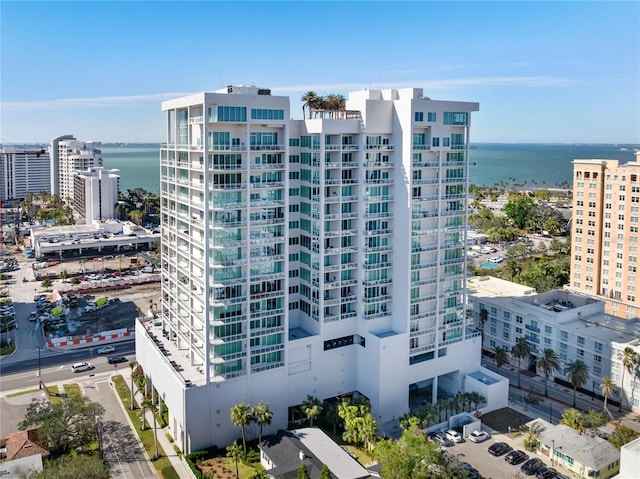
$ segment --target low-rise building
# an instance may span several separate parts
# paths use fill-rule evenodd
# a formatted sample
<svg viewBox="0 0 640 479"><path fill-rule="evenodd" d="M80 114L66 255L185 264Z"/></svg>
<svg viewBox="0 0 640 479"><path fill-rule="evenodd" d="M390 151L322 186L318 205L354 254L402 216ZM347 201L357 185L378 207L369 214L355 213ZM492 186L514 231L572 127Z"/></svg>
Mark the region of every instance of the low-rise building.
<svg viewBox="0 0 640 479"><path fill-rule="evenodd" d="M304 463L311 478L316 479L320 477L320 472L324 464L328 467L333 477L344 479L363 479L371 477L368 471L362 466L320 429L311 427L290 431L280 430L275 434L265 439L259 444L261 465L266 469L267 474L270 478L295 479L301 463Z"/></svg>
<svg viewBox="0 0 640 479"><path fill-rule="evenodd" d="M509 352L520 337L525 337L531 347L530 357L522 366L536 373L536 360L546 348L556 351L562 366L555 374L556 378L566 381L564 365L579 359L588 365L590 377L583 390L598 393L603 378L612 375L612 357L617 355L612 346L613 341L623 345L640 339L640 325L637 320L624 320L604 314L604 302L589 296L564 290L555 290L539 294L532 288L493 277L475 277L468 280L469 296L469 312L483 330L483 350L489 354L494 347L503 347ZM486 322L482 327L481 320L486 315Z"/></svg>
<svg viewBox="0 0 640 479"><path fill-rule="evenodd" d="M640 366L637 365L632 372L625 370L622 361L624 350L629 346L640 358L640 339L635 339L627 343L614 341L612 343L611 370L611 378L618 387L619 397L622 402L623 407L628 407L636 413L640 413Z"/></svg>
<svg viewBox="0 0 640 479"><path fill-rule="evenodd" d="M573 476L586 479L593 478L606 479L617 474L620 468L620 452L608 441L600 437L578 432L570 427L562 424L554 425L541 419L536 419L526 425L531 428L536 428L538 432L538 453L549 457L553 466L561 466L571 472Z"/></svg>
<svg viewBox="0 0 640 479"><path fill-rule="evenodd" d="M74 192L73 205L74 209L79 215L85 219L85 223L89 224L96 220L100 221L116 218L116 210L115 206L118 200L119 180L118 170L111 170L100 167L92 167L85 171L76 172L74 178Z"/></svg>
<svg viewBox="0 0 640 479"><path fill-rule="evenodd" d="M638 475L640 460L640 438L635 440L622 446L620 452L620 466L619 475L616 476L616 479L637 479Z"/></svg>

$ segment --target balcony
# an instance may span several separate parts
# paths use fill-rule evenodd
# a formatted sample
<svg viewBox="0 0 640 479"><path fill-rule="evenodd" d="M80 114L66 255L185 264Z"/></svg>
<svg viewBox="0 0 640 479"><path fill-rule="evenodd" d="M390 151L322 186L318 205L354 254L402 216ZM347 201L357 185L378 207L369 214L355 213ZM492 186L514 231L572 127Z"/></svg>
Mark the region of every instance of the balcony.
<svg viewBox="0 0 640 479"><path fill-rule="evenodd" d="M431 148L431 146L426 144L414 144L412 147L413 150L418 150L423 151L432 149Z"/></svg>
<svg viewBox="0 0 640 479"><path fill-rule="evenodd" d="M251 145L250 147L251 151L283 151L285 150L285 146L283 145Z"/></svg>
<svg viewBox="0 0 640 479"><path fill-rule="evenodd" d="M368 150L394 150L394 146L389 144L375 144L373 145L365 145L365 149Z"/></svg>
<svg viewBox="0 0 640 479"><path fill-rule="evenodd" d="M538 333L540 333L541 329L530 324L526 324L525 327L528 330Z"/></svg>

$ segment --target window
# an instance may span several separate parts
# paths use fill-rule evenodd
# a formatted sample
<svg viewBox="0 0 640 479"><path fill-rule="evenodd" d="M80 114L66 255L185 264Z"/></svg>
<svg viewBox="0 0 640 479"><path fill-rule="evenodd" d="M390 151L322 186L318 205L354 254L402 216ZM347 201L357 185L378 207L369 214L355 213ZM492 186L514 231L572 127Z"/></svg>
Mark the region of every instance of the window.
<svg viewBox="0 0 640 479"><path fill-rule="evenodd" d="M467 125L468 121L468 112L444 112L443 117L443 123L446 125Z"/></svg>
<svg viewBox="0 0 640 479"><path fill-rule="evenodd" d="M435 147L439 147L440 139L439 137L433 137L432 140L432 146Z"/></svg>
<svg viewBox="0 0 640 479"><path fill-rule="evenodd" d="M280 109L251 109L251 119L258 120L284 120L284 110Z"/></svg>
<svg viewBox="0 0 640 479"><path fill-rule="evenodd" d="M428 112L427 117L427 121L430 122L435 122L437 121L437 117L436 112Z"/></svg>
<svg viewBox="0 0 640 479"><path fill-rule="evenodd" d="M424 121L424 113L422 112L415 112L415 116L414 118L416 122L420 122Z"/></svg>
<svg viewBox="0 0 640 479"><path fill-rule="evenodd" d="M503 314L505 319L510 319L511 315L511 313L506 311L505 310ZM505 325L508 325L508 323L505 323Z"/></svg>
<svg viewBox="0 0 640 479"><path fill-rule="evenodd" d="M247 108L245 107L221 106L217 106L217 122L247 122Z"/></svg>

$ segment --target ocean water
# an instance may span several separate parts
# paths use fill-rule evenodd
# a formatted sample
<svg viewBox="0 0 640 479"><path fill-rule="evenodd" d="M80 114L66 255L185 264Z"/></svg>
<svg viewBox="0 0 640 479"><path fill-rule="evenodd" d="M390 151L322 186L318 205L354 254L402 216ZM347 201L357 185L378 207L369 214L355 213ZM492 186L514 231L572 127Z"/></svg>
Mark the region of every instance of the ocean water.
<svg viewBox="0 0 640 479"><path fill-rule="evenodd" d="M470 153L470 161L475 164L470 173L472 183L479 185L491 185L503 182L508 184L526 182L527 185L553 187L566 181L571 185L572 175L572 159L615 159L625 162L635 160L634 150L639 145L536 144L478 143L472 146ZM102 146L104 167L121 170L120 190L124 193L129 189L140 187L155 193L159 193L159 145L131 146Z"/></svg>

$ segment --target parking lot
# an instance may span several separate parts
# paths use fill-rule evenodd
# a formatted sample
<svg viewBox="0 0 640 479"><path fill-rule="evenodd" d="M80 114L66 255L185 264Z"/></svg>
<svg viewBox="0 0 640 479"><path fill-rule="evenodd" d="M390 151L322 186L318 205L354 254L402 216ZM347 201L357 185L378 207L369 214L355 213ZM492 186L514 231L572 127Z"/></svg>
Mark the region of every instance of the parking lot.
<svg viewBox="0 0 640 479"><path fill-rule="evenodd" d="M480 472L483 478L499 479L497 478L512 479L519 477L536 477L534 476L526 476L520 469L521 465L511 465L506 462L503 456L495 457L488 453L488 448L497 441L508 443L512 448L524 451L523 442L524 436L511 437L507 434L503 434L497 433L488 440L481 443L473 443L467 438L462 442L446 448L446 451L460 462L467 462ZM535 452L525 452L531 458L536 457L542 460L546 465L550 465L547 457L535 454ZM558 472L567 474L558 467L557 467Z"/></svg>

